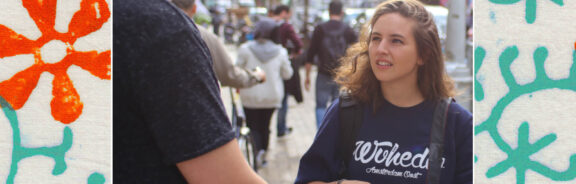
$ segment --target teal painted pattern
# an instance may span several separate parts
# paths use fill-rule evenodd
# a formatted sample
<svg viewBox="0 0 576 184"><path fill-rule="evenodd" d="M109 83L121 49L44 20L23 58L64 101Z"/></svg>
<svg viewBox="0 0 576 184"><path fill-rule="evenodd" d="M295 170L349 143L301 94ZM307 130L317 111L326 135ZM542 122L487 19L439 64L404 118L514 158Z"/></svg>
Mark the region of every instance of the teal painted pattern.
<svg viewBox="0 0 576 184"><path fill-rule="evenodd" d="M0 0L0 161L0 184L26 183L86 183L99 184L112 182L105 180L111 176L111 89L111 30L113 26L111 18L112 0L75 0L71 1L51 0Z"/></svg>
<svg viewBox="0 0 576 184"><path fill-rule="evenodd" d="M6 181L7 184L13 184L15 177L18 172L18 163L27 158L37 156L45 156L54 160L55 164L52 173L55 176L63 174L67 170L67 165L65 159L66 154L72 146L73 142L73 135L72 131L68 126L63 129L63 139L60 145L49 147L30 148L22 146L21 141L21 137L18 117L16 112L4 98L0 96L0 106L10 123L12 130L13 148L12 153L12 157L9 174ZM88 184L103 184L105 180L104 176L99 173L93 173L88 179Z"/></svg>
<svg viewBox="0 0 576 184"><path fill-rule="evenodd" d="M570 69L569 77L564 79L554 80L548 77L545 71L544 64L549 55L547 47L539 47L532 53L532 57L536 71L536 77L534 81L530 83L521 85L517 83L510 68L512 64L519 56L520 52L517 46L509 46L502 51L498 59L501 74L509 90L496 104L491 110L489 117L481 123L475 126L475 135L488 131L489 136L499 149L507 155L506 159L492 166L484 175L488 178L492 178L498 176L512 168L516 170L516 179L517 183L522 184L526 183L526 171L531 170L555 181L568 181L576 179L576 154L572 154L569 159L569 165L568 169L564 171L560 171L549 168L545 163L541 163L530 158L530 156L538 152L554 142L558 138L555 133L551 133L540 138L533 143L529 143L530 133L529 135L530 122L523 122L518 129L518 143L516 148L512 148L502 137L498 131L498 125L501 121L502 115L505 109L516 99L524 95L530 95L535 92L553 89L569 90L576 93L576 49L572 54L572 65ZM479 71L486 55L486 51L482 46L477 46L475 50L476 63L475 68L475 72ZM481 101L484 96L484 90L480 81L476 80L475 97L476 101ZM475 163L483 158L475 157Z"/></svg>
<svg viewBox="0 0 576 184"><path fill-rule="evenodd" d="M527 23L532 24L535 22L537 15L537 0L524 0L525 2L525 19ZM514 4L519 2L522 0L488 0L491 2L497 4ZM546 1L551 1L556 4L560 6L563 6L564 4L563 0L548 0Z"/></svg>
<svg viewBox="0 0 576 184"><path fill-rule="evenodd" d="M9 121L12 128L13 136L13 144L12 159L11 163L10 172L6 181L7 184L14 184L14 179L18 171L18 163L22 160L26 158L35 156L40 155L46 156L51 158L55 161L55 165L52 171L52 175L59 175L65 172L67 167L64 157L67 151L71 148L73 141L73 135L71 130L69 127L65 127L63 134L63 139L61 144L56 146L50 147L29 148L21 146L21 139L20 130L18 126L19 122L18 121L17 113L5 99L0 96L0 105L5 115Z"/></svg>
<svg viewBox="0 0 576 184"><path fill-rule="evenodd" d="M476 59L474 63L474 74L477 74L479 70L483 63L484 59L486 55L486 51L485 49L481 47L477 47L474 52L474 58ZM477 76L474 77L474 82L475 90L474 88L475 94L474 92L475 100L478 101L482 101L484 98L484 90L481 83L479 81Z"/></svg>
<svg viewBox="0 0 576 184"><path fill-rule="evenodd" d="M105 178L102 174L98 173L94 173L90 175L87 182L89 184L103 184L105 182Z"/></svg>

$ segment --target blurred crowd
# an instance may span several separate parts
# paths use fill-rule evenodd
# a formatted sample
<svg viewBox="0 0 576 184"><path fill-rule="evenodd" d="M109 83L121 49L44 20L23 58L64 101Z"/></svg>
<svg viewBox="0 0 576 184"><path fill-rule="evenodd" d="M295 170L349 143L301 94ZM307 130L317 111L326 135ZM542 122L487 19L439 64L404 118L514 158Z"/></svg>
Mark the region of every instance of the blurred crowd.
<svg viewBox="0 0 576 184"><path fill-rule="evenodd" d="M287 100L292 97L298 102L303 102L302 91L314 88L315 94L316 139L301 160L296 183L425 183L472 183L472 114L452 99L455 95L455 84L446 71L443 53L446 36L448 11L445 7L425 5L416 0L390 0L377 4L362 4L360 8L346 8L344 2L332 1L321 9L310 9L308 18L302 18L302 10L278 3L268 8L224 8L220 6L205 7L197 0L123 0L114 2L114 181L121 183L266 183L256 172L258 168L267 166L272 117L276 113L277 137L286 136L293 131L286 116L289 109ZM238 112L229 118L223 108L220 85L236 88L241 101ZM252 147L247 156L238 146L240 125L249 128L248 140ZM226 44L236 45L237 53L228 52ZM230 126L237 116L242 116L241 124ZM473 23L470 17L465 28L471 30ZM314 79L311 73L314 64L317 71ZM306 76L300 76L299 71L303 66ZM365 169L367 163L379 168ZM246 162L247 157L254 157L254 162ZM468 14L472 17L472 8L467 8Z"/></svg>

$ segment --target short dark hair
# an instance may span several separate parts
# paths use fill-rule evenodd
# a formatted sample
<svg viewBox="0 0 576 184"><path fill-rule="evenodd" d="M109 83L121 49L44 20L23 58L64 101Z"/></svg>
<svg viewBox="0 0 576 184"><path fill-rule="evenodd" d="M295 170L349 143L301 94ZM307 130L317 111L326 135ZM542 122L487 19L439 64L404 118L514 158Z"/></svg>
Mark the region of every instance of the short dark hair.
<svg viewBox="0 0 576 184"><path fill-rule="evenodd" d="M172 0L172 3L178 7L184 10L186 10L190 8L195 4L195 0Z"/></svg>
<svg viewBox="0 0 576 184"><path fill-rule="evenodd" d="M286 5L278 5L274 10L274 15L278 15L284 11L289 12L290 12L290 7Z"/></svg>
<svg viewBox="0 0 576 184"><path fill-rule="evenodd" d="M332 15L338 15L343 13L343 6L342 2L338 1L332 1L331 3L330 1L329 8L329 14Z"/></svg>

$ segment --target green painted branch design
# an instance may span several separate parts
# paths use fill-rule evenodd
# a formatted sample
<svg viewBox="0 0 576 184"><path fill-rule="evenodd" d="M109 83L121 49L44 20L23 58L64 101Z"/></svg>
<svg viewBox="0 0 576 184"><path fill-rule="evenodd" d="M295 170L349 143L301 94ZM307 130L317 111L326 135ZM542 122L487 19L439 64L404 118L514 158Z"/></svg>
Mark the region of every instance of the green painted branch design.
<svg viewBox="0 0 576 184"><path fill-rule="evenodd" d="M87 182L89 184L103 184L105 181L105 177L101 174L96 172L92 174L91 174L88 179Z"/></svg>
<svg viewBox="0 0 576 184"><path fill-rule="evenodd" d="M535 23L537 11L536 13L537 7L537 0L524 0L526 1L525 12L525 21L526 19L527 23L531 24ZM497 4L514 4L519 2L521 0L488 0L491 2ZM563 0L549 0L556 4L560 6L563 6L564 4Z"/></svg>
<svg viewBox="0 0 576 184"><path fill-rule="evenodd" d="M478 81L478 76L477 78L478 72L483 63L486 53L485 49L481 47L477 47L474 52L474 57L476 61L474 63L474 72L475 76L474 78L474 82L475 90L474 88L475 94L475 100L478 101L482 101L484 98L484 92L482 84Z"/></svg>
<svg viewBox="0 0 576 184"><path fill-rule="evenodd" d="M61 144L56 146L50 147L28 148L22 146L20 132L19 123L16 111L12 107L4 98L0 96L0 106L4 112L4 114L9 121L13 131L13 141L12 160L10 170L10 172L6 181L7 184L13 184L18 170L18 163L25 158L41 155L54 159L55 163L52 173L54 175L59 175L65 172L67 168L65 157L66 152L68 152L72 146L73 142L73 135L72 131L68 126L64 128L63 135L63 139ZM87 180L88 184L102 184L105 182L105 178L101 173L93 172Z"/></svg>
<svg viewBox="0 0 576 184"><path fill-rule="evenodd" d="M486 176L490 178L497 176L505 172L512 167L516 169L516 173L517 183L523 184L525 181L526 170L530 170L534 171L555 181L568 181L576 178L576 154L571 155L569 168L565 171L558 171L551 169L543 164L529 158L531 155L543 149L557 139L556 134L549 134L541 138L532 145L529 141L529 122L523 122L519 128L518 135L518 146L515 150L507 143L504 140L498 132L498 124L505 109L516 99L524 95L547 89L555 89L570 90L576 92L576 49L573 53L573 64L570 70L570 74L568 78L559 80L553 80L548 77L545 71L544 63L548 56L548 49L545 47L540 47L535 50L533 54L533 58L536 70L536 79L532 82L527 84L521 85L517 83L510 69L511 64L519 56L519 51L516 46L506 47L499 57L500 72L509 90L507 94L499 100L493 108L488 119L475 127L475 136L483 132L488 132L490 136L499 149L507 154L508 158L493 166L487 171ZM486 53L482 47L477 47L475 53L480 64L474 65L476 73L480 68ZM482 99L476 98L476 102Z"/></svg>
<svg viewBox="0 0 576 184"><path fill-rule="evenodd" d="M51 158L55 160L55 165L52 171L52 175L60 175L66 170L67 166L64 157L66 153L70 149L72 145L73 135L71 130L69 127L65 127L63 134L63 140L61 144L56 146L50 147L29 148L21 146L21 141L20 130L18 126L19 123L16 112L11 106L4 98L0 97L0 105L3 110L5 115L9 121L13 131L13 142L12 159L10 173L8 176L6 183L10 184L14 184L14 179L17 173L18 169L18 163L25 158L40 155L46 156Z"/></svg>

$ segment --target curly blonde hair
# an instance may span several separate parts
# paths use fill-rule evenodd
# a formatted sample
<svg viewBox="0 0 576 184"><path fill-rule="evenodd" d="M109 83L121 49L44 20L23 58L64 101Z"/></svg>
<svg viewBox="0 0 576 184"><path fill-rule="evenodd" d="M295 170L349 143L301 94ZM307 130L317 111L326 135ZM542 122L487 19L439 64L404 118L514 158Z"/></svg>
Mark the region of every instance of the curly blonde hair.
<svg viewBox="0 0 576 184"><path fill-rule="evenodd" d="M368 47L370 43L370 34L375 23L382 15L392 13L397 13L407 18L414 20L416 24L413 30L413 34L417 44L417 51L424 64L418 68L417 75L417 85L426 100L438 100L444 98L455 96L453 81L447 74L444 68L444 63L439 36L433 17L425 8L421 3L415 0L389 0L377 6L375 13L369 24L365 25L362 30L359 37L359 42L351 46L347 51L345 56L340 59L341 66L335 70L335 81L342 86L343 90L347 90L349 94L361 103L368 103L373 102L375 107L379 106L384 98L381 92L380 83L375 76L371 68L368 53Z"/></svg>

